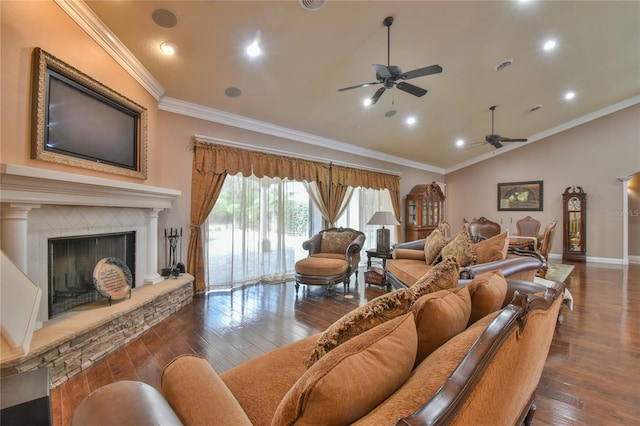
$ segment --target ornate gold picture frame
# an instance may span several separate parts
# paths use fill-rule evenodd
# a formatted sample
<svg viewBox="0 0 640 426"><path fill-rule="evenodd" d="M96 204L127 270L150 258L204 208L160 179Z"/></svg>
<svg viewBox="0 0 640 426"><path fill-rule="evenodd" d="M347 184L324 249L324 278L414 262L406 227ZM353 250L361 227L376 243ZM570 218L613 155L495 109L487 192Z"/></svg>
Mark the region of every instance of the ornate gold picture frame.
<svg viewBox="0 0 640 426"><path fill-rule="evenodd" d="M35 48L33 54L32 95L31 158L143 179L147 179L147 110L143 107L41 49Z"/></svg>
<svg viewBox="0 0 640 426"><path fill-rule="evenodd" d="M543 181L528 181L522 182L498 183L498 211L543 211Z"/></svg>

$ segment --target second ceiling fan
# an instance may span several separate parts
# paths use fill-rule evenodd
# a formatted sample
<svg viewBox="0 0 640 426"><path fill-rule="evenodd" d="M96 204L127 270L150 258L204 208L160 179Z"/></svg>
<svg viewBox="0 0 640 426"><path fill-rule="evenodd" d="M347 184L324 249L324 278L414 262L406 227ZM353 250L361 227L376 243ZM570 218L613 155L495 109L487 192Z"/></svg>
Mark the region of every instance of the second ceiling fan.
<svg viewBox="0 0 640 426"><path fill-rule="evenodd" d="M372 65L376 73L376 80L378 81L342 88L337 91L343 91L375 85L382 84L382 87L375 92L371 99L371 104L375 104L386 90L395 87L403 91L418 97L424 96L427 92L427 90L406 82L406 80L438 73L442 72L442 68L438 65L433 65L417 69L407 72L403 72L401 68L394 65L390 65L390 27L395 19L390 16L384 19L383 24L388 28L388 50L387 48L388 58L387 65L375 64Z"/></svg>
<svg viewBox="0 0 640 426"><path fill-rule="evenodd" d="M485 136L485 142L495 147L495 148L499 148L503 147L502 142L527 142L527 138L512 138L504 137L500 135L495 133L494 126L494 117L496 106L494 105L489 108L491 111L492 117L491 134Z"/></svg>

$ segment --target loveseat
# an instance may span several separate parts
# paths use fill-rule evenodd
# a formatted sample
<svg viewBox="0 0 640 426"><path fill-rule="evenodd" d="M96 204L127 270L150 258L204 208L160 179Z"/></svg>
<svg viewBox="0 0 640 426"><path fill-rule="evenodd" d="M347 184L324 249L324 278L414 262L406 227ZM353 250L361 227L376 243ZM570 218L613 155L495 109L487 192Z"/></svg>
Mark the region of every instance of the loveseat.
<svg viewBox="0 0 640 426"><path fill-rule="evenodd" d="M556 283L549 289L531 282L504 279L500 271L488 272L472 280L458 281L456 260L447 259L433 269L429 282L384 294L344 316L323 332L271 351L218 375L205 359L192 355L181 355L164 368L160 391L142 382L123 381L106 385L90 394L79 406L73 415L73 425L177 424L198 425L305 425L480 424L513 425L531 418L535 406L534 395L550 347L564 284Z"/></svg>
<svg viewBox="0 0 640 426"><path fill-rule="evenodd" d="M386 261L386 276L387 282L396 288L410 287L420 280L431 268L447 256L457 257L460 268L460 278L469 279L488 271L500 269L507 278L529 281L533 281L538 271L544 269L546 265L545 259L537 252L510 248L508 234L505 232L490 238L474 242L465 229L461 231L447 242L444 232L437 228L430 234L428 238L399 244L394 247L392 259Z"/></svg>

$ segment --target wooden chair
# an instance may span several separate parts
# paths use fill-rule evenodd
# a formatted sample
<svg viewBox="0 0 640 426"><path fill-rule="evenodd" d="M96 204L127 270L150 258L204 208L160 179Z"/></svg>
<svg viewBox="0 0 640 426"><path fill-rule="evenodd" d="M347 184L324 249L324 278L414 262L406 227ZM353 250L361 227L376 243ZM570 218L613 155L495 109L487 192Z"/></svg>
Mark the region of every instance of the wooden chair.
<svg viewBox="0 0 640 426"><path fill-rule="evenodd" d="M303 248L309 251L309 256L296 262L295 267L295 288L297 294L300 284L311 285L326 285L331 293L335 284L343 282L345 293L349 290L350 277L355 271L357 284L358 265L360 260L360 254L366 238L364 233L350 228L332 228L321 231L303 243Z"/></svg>
<svg viewBox="0 0 640 426"><path fill-rule="evenodd" d="M501 226L497 223L489 220L484 217L480 217L468 223L468 231L473 240L476 241L493 237L501 233Z"/></svg>
<svg viewBox="0 0 640 426"><path fill-rule="evenodd" d="M540 241L538 250L545 260L545 267L539 271L540 278L545 278L548 265L548 256L550 252L555 234L556 224L557 226L557 220L553 219L545 228L544 232Z"/></svg>
<svg viewBox="0 0 640 426"><path fill-rule="evenodd" d="M525 216L527 217L521 219L516 222L517 235L520 236L534 237L538 239L542 237L539 233L541 226L541 222L535 219L530 216Z"/></svg>

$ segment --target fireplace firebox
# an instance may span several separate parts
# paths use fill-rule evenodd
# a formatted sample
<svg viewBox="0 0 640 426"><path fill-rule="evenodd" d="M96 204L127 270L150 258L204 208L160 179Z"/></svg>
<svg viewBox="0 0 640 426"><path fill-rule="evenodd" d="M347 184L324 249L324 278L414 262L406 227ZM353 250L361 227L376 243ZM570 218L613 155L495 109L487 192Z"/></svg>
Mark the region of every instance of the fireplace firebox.
<svg viewBox="0 0 640 426"><path fill-rule="evenodd" d="M103 298L96 289L93 282L93 271L96 264L105 257L114 257L123 261L132 273L133 279L132 285L135 286L135 232L124 232L75 237L49 238L48 245L49 319L65 312L77 306Z"/></svg>

